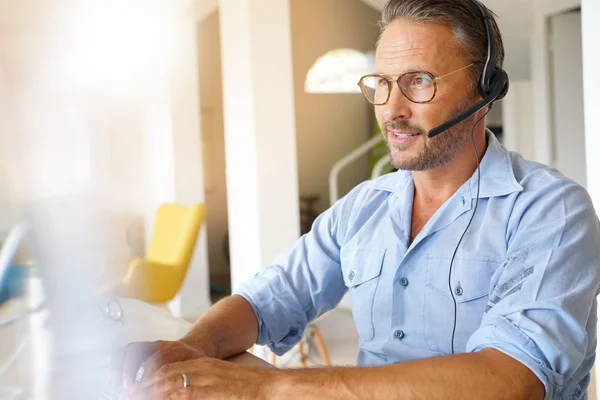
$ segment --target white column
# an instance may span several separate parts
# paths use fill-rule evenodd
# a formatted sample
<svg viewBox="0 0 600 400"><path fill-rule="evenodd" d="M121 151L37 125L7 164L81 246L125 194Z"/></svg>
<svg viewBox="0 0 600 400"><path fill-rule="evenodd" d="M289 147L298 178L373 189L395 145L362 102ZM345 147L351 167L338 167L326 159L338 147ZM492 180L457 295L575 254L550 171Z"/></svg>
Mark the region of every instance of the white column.
<svg viewBox="0 0 600 400"><path fill-rule="evenodd" d="M600 213L600 178L598 174L600 167L600 115L598 111L600 107L600 80L598 74L600 70L600 55L597 50L600 39L600 27L597 22L600 17L600 3L596 0L583 0L582 5L583 54L585 124L586 138L587 182L587 188L593 199L596 210Z"/></svg>
<svg viewBox="0 0 600 400"><path fill-rule="evenodd" d="M146 89L145 162L145 188L147 192L146 213L146 241L150 241L156 211L162 203L173 202L187 206L204 202L204 187L202 169L198 69L195 16L189 9L175 9L164 41L168 44L168 62L164 62L155 67L154 78L151 85ZM210 307L210 293L206 236L206 224L202 224L193 257L188 268L185 280L177 296L169 304L169 310L175 315L192 319L199 317Z"/></svg>
<svg viewBox="0 0 600 400"><path fill-rule="evenodd" d="M229 228L232 284L234 291L248 278L272 262L275 257L294 243L299 234L299 215L292 65L289 0L219 0L223 75Z"/></svg>
<svg viewBox="0 0 600 400"><path fill-rule="evenodd" d="M204 183L202 165L200 119L198 64L198 52L195 15L188 13L177 26L175 35L176 39L173 43L175 52L180 58L173 66L171 82L172 113L173 117L174 179L175 198L178 203L188 206L198 203L204 203ZM202 226L197 242L196 248L188 270L186 278L179 295L181 303L180 308L180 315L189 318L197 317L206 311L210 306L210 292L208 262L208 251L205 222Z"/></svg>

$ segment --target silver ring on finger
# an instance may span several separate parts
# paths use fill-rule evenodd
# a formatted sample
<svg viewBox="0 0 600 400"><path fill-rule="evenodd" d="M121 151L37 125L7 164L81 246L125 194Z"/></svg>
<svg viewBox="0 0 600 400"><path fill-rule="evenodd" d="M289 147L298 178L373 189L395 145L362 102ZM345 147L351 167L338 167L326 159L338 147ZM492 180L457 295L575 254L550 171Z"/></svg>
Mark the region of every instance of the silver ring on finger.
<svg viewBox="0 0 600 400"><path fill-rule="evenodd" d="M186 388L190 386L189 376L185 373L181 373L181 375L183 379L183 387Z"/></svg>

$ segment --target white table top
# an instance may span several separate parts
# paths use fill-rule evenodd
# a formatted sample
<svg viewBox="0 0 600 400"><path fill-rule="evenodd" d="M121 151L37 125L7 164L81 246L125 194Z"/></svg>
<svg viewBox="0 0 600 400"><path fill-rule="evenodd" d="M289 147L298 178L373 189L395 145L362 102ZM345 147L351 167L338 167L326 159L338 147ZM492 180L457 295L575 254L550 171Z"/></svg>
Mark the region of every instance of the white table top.
<svg viewBox="0 0 600 400"><path fill-rule="evenodd" d="M29 337L25 347L16 360L0 378L0 398L5 399L2 388L13 387L25 390L25 395L19 398L42 400L49 381L56 381L55 376L65 377L65 381L56 386L78 386L73 381L80 382L90 375L86 370L97 371L99 366L97 354L109 355L111 351L131 342L163 340L178 340L192 327L190 323L149 304L133 299L118 299L123 311L123 317L121 322L101 318L100 308L91 312L98 316L94 326L86 331L79 332L58 345L65 344L64 354L49 372L48 348L57 343L44 321L48 320L48 312L41 312L8 327L0 330L0 374L7 360L12 356L25 339ZM13 300L0 306L0 322L29 309L26 301ZM248 353L229 360L238 363L266 367L271 365ZM85 357L96 360L90 363ZM56 371L57 363L61 371Z"/></svg>

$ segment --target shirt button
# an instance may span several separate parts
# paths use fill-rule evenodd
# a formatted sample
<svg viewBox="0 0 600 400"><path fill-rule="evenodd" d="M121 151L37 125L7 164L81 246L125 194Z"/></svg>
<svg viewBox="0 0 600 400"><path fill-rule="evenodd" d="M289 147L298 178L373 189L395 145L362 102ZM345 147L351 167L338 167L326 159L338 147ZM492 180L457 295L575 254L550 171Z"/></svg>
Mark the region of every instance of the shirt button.
<svg viewBox="0 0 600 400"><path fill-rule="evenodd" d="M575 398L576 397L580 397L582 394L582 393L581 389L577 389L574 393Z"/></svg>
<svg viewBox="0 0 600 400"><path fill-rule="evenodd" d="M401 330L396 330L394 334L395 338L402 341L405 336L404 332Z"/></svg>
<svg viewBox="0 0 600 400"><path fill-rule="evenodd" d="M350 271L348 278L351 282L354 279L355 275L354 271Z"/></svg>
<svg viewBox="0 0 600 400"><path fill-rule="evenodd" d="M462 287L457 287L455 290L455 294L458 296L462 296L464 292L463 291Z"/></svg>
<svg viewBox="0 0 600 400"><path fill-rule="evenodd" d="M407 287L409 283L408 279L406 277L402 277L399 281L400 285L404 287Z"/></svg>

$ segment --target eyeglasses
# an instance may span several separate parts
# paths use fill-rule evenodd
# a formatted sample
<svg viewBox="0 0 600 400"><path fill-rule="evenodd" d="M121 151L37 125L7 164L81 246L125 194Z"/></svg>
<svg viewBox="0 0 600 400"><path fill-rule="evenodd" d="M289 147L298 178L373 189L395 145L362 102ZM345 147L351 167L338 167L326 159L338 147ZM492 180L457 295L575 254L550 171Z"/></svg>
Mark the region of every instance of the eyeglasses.
<svg viewBox="0 0 600 400"><path fill-rule="evenodd" d="M424 71L414 71L405 73L399 76L396 82L401 91L411 102L420 104L429 102L433 100L437 92L437 82L449 76L464 70L473 66L475 62L462 68L439 77L434 77L431 73ZM383 75L373 74L364 76L361 78L358 84L363 94L370 103L374 105L385 105L389 102L393 81L390 77Z"/></svg>

